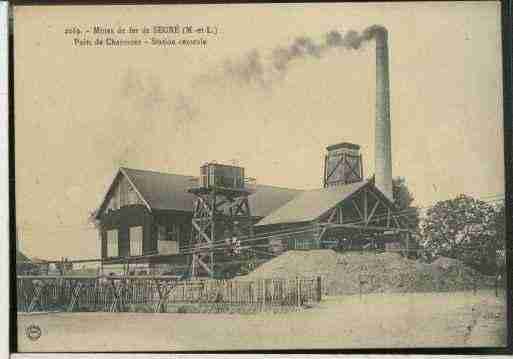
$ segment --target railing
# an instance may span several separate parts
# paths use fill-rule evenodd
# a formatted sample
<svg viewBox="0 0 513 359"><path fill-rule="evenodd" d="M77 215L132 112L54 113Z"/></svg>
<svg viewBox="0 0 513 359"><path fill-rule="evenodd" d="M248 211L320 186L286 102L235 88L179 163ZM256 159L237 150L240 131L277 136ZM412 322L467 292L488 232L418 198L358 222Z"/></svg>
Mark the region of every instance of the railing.
<svg viewBox="0 0 513 359"><path fill-rule="evenodd" d="M241 190L243 189L252 193L257 190L257 182L255 178L249 177L243 177L219 176L215 176L215 180L210 180L208 177L202 176L198 177L194 177L191 179L189 181L191 188L205 188L214 187L224 189Z"/></svg>
<svg viewBox="0 0 513 359"><path fill-rule="evenodd" d="M257 310L263 310L275 307L300 307L321 301L321 278L271 279L247 280L196 280L180 281L176 276L136 276L104 277L38 276L18 276L17 281L17 311L22 312L47 311L136 311L143 306L154 312L165 312L167 306L175 304L184 304L223 305L227 309L238 307L250 307Z"/></svg>

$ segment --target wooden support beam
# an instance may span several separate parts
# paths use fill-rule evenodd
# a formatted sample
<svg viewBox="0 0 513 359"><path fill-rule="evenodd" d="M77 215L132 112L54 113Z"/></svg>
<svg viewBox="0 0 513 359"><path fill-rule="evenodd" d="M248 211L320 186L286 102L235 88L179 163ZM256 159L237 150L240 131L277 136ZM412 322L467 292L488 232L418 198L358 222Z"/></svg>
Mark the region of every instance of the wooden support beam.
<svg viewBox="0 0 513 359"><path fill-rule="evenodd" d="M381 202L381 199L371 190L369 190L369 192L376 200Z"/></svg>
<svg viewBox="0 0 513 359"><path fill-rule="evenodd" d="M397 227L397 228L401 228L401 226L396 217L397 216L392 216L393 219Z"/></svg>
<svg viewBox="0 0 513 359"><path fill-rule="evenodd" d="M165 305L169 295L171 291L174 287L170 287L163 289L162 287L162 283L159 281L155 281L156 289L157 287L157 292L159 297L157 302L154 307L154 312L157 313L165 312L166 310Z"/></svg>
<svg viewBox="0 0 513 359"><path fill-rule="evenodd" d="M214 242L216 238L215 232L216 228L215 215L218 212L216 203L217 201L217 194L215 189L210 195L211 195L212 208L212 221L210 224L210 242ZM214 274L214 253L210 251L209 258L209 264L210 268L207 271L212 278ZM200 260L200 265L208 267L204 262Z"/></svg>
<svg viewBox="0 0 513 359"><path fill-rule="evenodd" d="M406 245L406 256L408 259L409 255L409 247L410 237L410 233L408 233L405 235Z"/></svg>
<svg viewBox="0 0 513 359"><path fill-rule="evenodd" d="M337 212L337 211L336 207L335 209L333 209L328 219L328 223L333 223L333 221Z"/></svg>
<svg viewBox="0 0 513 359"><path fill-rule="evenodd" d="M192 224L194 227L203 238L209 243L211 243L211 239L205 234L204 229L200 228L196 222L194 218L192 221Z"/></svg>
<svg viewBox="0 0 513 359"><path fill-rule="evenodd" d="M74 289L73 287L72 297L70 303L68 307L68 312L72 312L74 308L74 307L78 301L82 284L83 283L78 283L76 287Z"/></svg>
<svg viewBox="0 0 513 359"><path fill-rule="evenodd" d="M365 219L362 213L355 200L353 198L352 203L358 214L360 218L360 219L365 220Z"/></svg>
<svg viewBox="0 0 513 359"><path fill-rule="evenodd" d="M324 172L323 183L323 187L327 187L327 161L328 157L326 154L324 157L324 169L323 167Z"/></svg>
<svg viewBox="0 0 513 359"><path fill-rule="evenodd" d="M364 189L363 193L364 203L364 218L365 223L368 223L368 204L367 189Z"/></svg>
<svg viewBox="0 0 513 359"><path fill-rule="evenodd" d="M364 174L363 173L363 165L362 156L360 153L359 158L359 159L358 163L359 161L360 171L360 178L364 179L363 178Z"/></svg>
<svg viewBox="0 0 513 359"><path fill-rule="evenodd" d="M202 209L206 211L208 216L211 217L213 215L213 211L212 210L209 206L207 202L201 197L198 197L198 199L201 204L200 208L198 209L202 210Z"/></svg>
<svg viewBox="0 0 513 359"><path fill-rule="evenodd" d="M219 208L228 203L231 203L228 200L224 199L222 200L219 202L218 202L216 206Z"/></svg>
<svg viewBox="0 0 513 359"><path fill-rule="evenodd" d="M113 301L109 309L109 312L114 312L118 311L119 303L118 305L121 296L120 293L120 288L117 288L112 279L111 282L111 286L113 293Z"/></svg>
<svg viewBox="0 0 513 359"><path fill-rule="evenodd" d="M379 205L379 201L376 201L376 202L371 211L371 213L370 213L368 218L367 219L366 224L367 224L371 221L374 214L376 210Z"/></svg>
<svg viewBox="0 0 513 359"><path fill-rule="evenodd" d="M342 159L340 159L330 173L329 172L326 178L327 179L329 179L335 172L342 162Z"/></svg>
<svg viewBox="0 0 513 359"><path fill-rule="evenodd" d="M249 200L246 198L244 202L245 202L246 211L248 220L249 220L251 224L252 221L252 219L251 210L249 204ZM249 234L252 238L254 235L254 230L253 225L250 225L249 228Z"/></svg>
<svg viewBox="0 0 513 359"><path fill-rule="evenodd" d="M208 275L213 275L213 274L212 270L208 267L208 265L199 258L198 257L197 261L201 266L203 268L210 274Z"/></svg>
<svg viewBox="0 0 513 359"><path fill-rule="evenodd" d="M326 223L333 223L333 219L334 220L337 213L337 208L334 208L331 213L328 219L328 222ZM317 240L319 244L321 240L322 240L322 238L327 230L328 230L328 226L324 226L321 231ZM317 225L319 225L318 223Z"/></svg>
<svg viewBox="0 0 513 359"><path fill-rule="evenodd" d="M360 164L361 164L361 160L359 161L357 161L352 164L347 160L350 157L355 158L359 158L359 156L349 156L345 155L344 157L344 161L346 165L346 168L349 168L351 173L357 178L360 178L360 176L356 167Z"/></svg>
<svg viewBox="0 0 513 359"><path fill-rule="evenodd" d="M31 301L28 308L28 312L32 312L38 302L40 302L42 291L43 293L44 285L41 286L37 285L34 292L34 296Z"/></svg>
<svg viewBox="0 0 513 359"><path fill-rule="evenodd" d="M197 273L196 265L197 261L197 254L193 254L191 259L191 274L194 275Z"/></svg>
<svg viewBox="0 0 513 359"><path fill-rule="evenodd" d="M223 229L232 230L236 236L253 236L251 216L247 197L249 192L235 190L226 188L216 187L193 192L198 196L199 207L193 212L192 225L192 238L191 242L194 249L192 257L191 276L194 277L207 273L212 277L215 272L215 256L212 244L219 240L218 236L223 234ZM200 268L204 269L204 273Z"/></svg>
<svg viewBox="0 0 513 359"><path fill-rule="evenodd" d="M244 200L240 200L235 202L236 208L234 215L235 216L239 215L239 213L242 213L242 208L244 204Z"/></svg>
<svg viewBox="0 0 513 359"><path fill-rule="evenodd" d="M388 227L374 226L370 226L354 224L340 224L332 223L320 222L319 225L324 226L326 226L334 228L352 228L364 230L390 231L391 230L399 232L409 232L407 233L413 232L413 231L409 229L395 228Z"/></svg>

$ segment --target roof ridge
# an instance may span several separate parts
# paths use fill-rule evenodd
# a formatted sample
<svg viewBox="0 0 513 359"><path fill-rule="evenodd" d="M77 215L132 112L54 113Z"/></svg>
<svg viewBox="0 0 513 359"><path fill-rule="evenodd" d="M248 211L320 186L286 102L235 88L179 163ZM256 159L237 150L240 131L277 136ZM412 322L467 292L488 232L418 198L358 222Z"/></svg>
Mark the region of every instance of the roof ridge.
<svg viewBox="0 0 513 359"><path fill-rule="evenodd" d="M132 170L136 171L154 173L168 175L173 175L177 176L190 177L195 178L200 176L187 175L168 172L165 172L153 170L149 170L136 168L121 166L120 169L128 170ZM273 185L269 184L257 184L257 186L263 186L281 189L299 191L301 192L308 191L307 189L301 189L282 186Z"/></svg>
<svg viewBox="0 0 513 359"><path fill-rule="evenodd" d="M275 188L282 189L298 191L299 191L303 192L308 190L304 189L300 189L288 187L280 186L265 184L257 184L257 186L263 186Z"/></svg>
<svg viewBox="0 0 513 359"><path fill-rule="evenodd" d="M303 192L281 206L273 210L265 217L256 224L257 226L281 223L307 222L317 218L330 209L337 203L350 197L369 184L369 180L365 180L357 182L342 185L309 190ZM305 200L310 201L310 206L312 198L318 202L318 200L326 201L326 195L336 199L336 203L331 203L319 204L311 211L304 211ZM294 213L297 208L301 208L301 211ZM333 196L344 196L339 198Z"/></svg>
<svg viewBox="0 0 513 359"><path fill-rule="evenodd" d="M166 175L170 175L186 177L194 177L196 176L181 174L168 172L164 172L160 171L143 169L137 168L127 167L121 166L120 169L127 170L131 170L136 171L153 173Z"/></svg>
<svg viewBox="0 0 513 359"><path fill-rule="evenodd" d="M148 208L190 211L192 210L192 201L190 197L194 196L185 190L190 180L198 177L159 171L128 167L126 166L119 166L116 176L112 181L105 195L97 212L97 218L103 211L107 203L107 199L111 194L112 189L116 184L117 179L121 176L125 177L132 186L142 201ZM264 184L258 184L256 188L257 192L248 199L255 205L252 211L256 216L261 217L268 215L271 211L305 192L305 190ZM261 191L261 195L257 194Z"/></svg>

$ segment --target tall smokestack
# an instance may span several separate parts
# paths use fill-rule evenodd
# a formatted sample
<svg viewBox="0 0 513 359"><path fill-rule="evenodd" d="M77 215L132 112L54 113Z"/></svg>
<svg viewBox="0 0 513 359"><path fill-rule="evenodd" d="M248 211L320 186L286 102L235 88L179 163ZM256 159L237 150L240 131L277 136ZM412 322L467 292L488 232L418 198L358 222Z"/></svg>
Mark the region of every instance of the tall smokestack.
<svg viewBox="0 0 513 359"><path fill-rule="evenodd" d="M384 27L378 26L372 30L376 44L376 107L375 130L375 181L376 187L380 190L391 200L393 200L392 179L391 138L390 111L389 67L388 50L388 35L387 31Z"/></svg>

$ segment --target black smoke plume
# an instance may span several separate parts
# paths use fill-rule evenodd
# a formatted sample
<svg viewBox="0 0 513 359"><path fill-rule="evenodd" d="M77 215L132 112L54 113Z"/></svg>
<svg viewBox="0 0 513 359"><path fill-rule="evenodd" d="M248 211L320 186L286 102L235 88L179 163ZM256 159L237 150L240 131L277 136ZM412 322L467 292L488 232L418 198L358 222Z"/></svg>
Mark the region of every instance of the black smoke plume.
<svg viewBox="0 0 513 359"><path fill-rule="evenodd" d="M286 73L292 62L298 59L312 58L317 59L321 58L326 51L333 48L339 48L349 50L357 50L361 48L363 44L373 39L377 32L386 32L385 27L378 25L373 25L360 32L352 30L344 31L333 30L325 34L324 38L318 43L314 39L304 36L298 37L289 46L281 46L274 49L266 56L254 49L236 61L232 60L227 60L216 74L209 74L202 77L203 82L229 82L241 85L253 85L267 87L276 77L276 73L280 78Z"/></svg>
<svg viewBox="0 0 513 359"><path fill-rule="evenodd" d="M352 51L358 50L366 43L374 39L378 32L388 32L382 25L373 25L360 32L352 30L344 31L332 30L325 34L321 41L317 42L313 39L305 36L297 37L290 45L276 47L267 54L261 54L258 50L254 49L247 53L242 58L235 60L226 60L220 67L201 75L193 81L193 90L199 87L238 86L255 86L269 89L273 82L284 77L290 66L295 60L308 58L319 59L329 50L337 48ZM178 97L176 109L185 122L193 120L199 113L199 105L192 102L192 97L183 94Z"/></svg>

